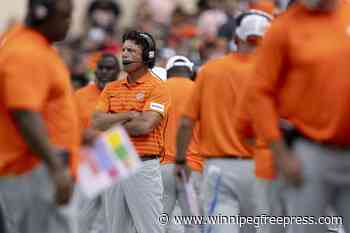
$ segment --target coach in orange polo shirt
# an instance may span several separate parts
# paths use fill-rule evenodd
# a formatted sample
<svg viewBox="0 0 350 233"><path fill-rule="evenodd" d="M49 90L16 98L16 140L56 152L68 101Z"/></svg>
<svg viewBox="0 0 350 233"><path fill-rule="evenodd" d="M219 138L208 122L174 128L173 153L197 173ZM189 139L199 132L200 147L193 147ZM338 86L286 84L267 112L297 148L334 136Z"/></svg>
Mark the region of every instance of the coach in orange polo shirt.
<svg viewBox="0 0 350 233"><path fill-rule="evenodd" d="M237 102L246 81L252 73L254 66L254 51L270 22L272 18L264 12L256 11L247 11L237 17L236 39L238 46L238 52L229 54L222 58L210 61L201 68L197 78L192 96L185 109L184 116L180 123L177 139L177 158L176 162L179 170L186 162L184 156L192 134L193 127L196 122L200 122L200 136L199 140L200 154L206 157L203 175L203 191L204 198L203 207L205 215L214 215L233 216L237 215L250 216L254 215L254 209L252 203L252 195L254 179L253 164L251 152L244 147L234 127L234 119L236 115ZM236 224L220 224L215 225L207 225L213 233L241 232L240 226ZM242 230L246 232L255 232L253 225L244 225Z"/></svg>
<svg viewBox="0 0 350 233"><path fill-rule="evenodd" d="M131 31L123 35L123 51L122 56L124 69L128 74L126 79L113 82L107 85L102 93L93 118L93 125L100 130L106 130L118 123L123 125L127 131L143 162L143 166L136 174L110 190L107 194L108 205L110 212L107 219L111 228L109 232L134 232L136 226L137 232L144 233L152 232L157 233L163 231L162 226L158 224L157 220L163 209L162 201L163 187L160 172L160 164L159 159L164 153L164 134L167 115L170 99L168 91L163 82L154 75L150 69L154 68L156 47L155 42L152 36L143 32Z"/></svg>
<svg viewBox="0 0 350 233"><path fill-rule="evenodd" d="M115 55L106 53L101 55L101 57L97 63L97 66L95 74L96 78L95 77L95 82L88 85L80 89L75 92L75 98L78 105L78 110L80 117L80 122L83 128L87 128L91 126L91 119L92 115L95 111L97 103L99 99L101 93L105 86L110 82L117 80L120 72L120 67L119 62Z"/></svg>
<svg viewBox="0 0 350 233"><path fill-rule="evenodd" d="M280 171L284 176L288 186L287 198L288 216L312 216L316 218L326 215L326 206L331 205L336 209L336 215L343 216L343 222L346 232L350 232L350 210L349 205L350 199L350 141L349 115L350 91L350 71L348 62L350 58L350 6L343 0L302 0L293 4L289 10L278 18L272 26L263 43L257 59L256 75L260 78L255 80L252 91L253 95L251 102L255 130L262 139L267 142L273 153ZM326 232L326 225L318 224L291 224L291 232L297 233ZM279 122L281 118L289 121L288 127L284 127L285 141L279 128Z"/></svg>
<svg viewBox="0 0 350 233"><path fill-rule="evenodd" d="M70 85L69 72L51 43L64 39L69 28L72 10L72 0L51 1L45 0L28 0L28 11L25 25L18 25L7 33L2 39L0 45L0 86L1 90L0 103L0 155L0 198L3 202L7 226L6 232L23 232L24 228L28 233L47 232L64 233L73 231L70 219L59 210L58 206L66 205L69 201L72 193L73 183L68 171L69 162L76 167L76 153L79 145L80 135L77 115L73 98L73 92Z"/></svg>

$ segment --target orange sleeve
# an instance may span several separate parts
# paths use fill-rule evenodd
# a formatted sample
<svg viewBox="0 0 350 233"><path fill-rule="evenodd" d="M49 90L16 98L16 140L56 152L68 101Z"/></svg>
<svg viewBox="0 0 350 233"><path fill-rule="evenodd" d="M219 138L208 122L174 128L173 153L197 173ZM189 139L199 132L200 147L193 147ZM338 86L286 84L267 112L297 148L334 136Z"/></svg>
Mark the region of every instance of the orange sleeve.
<svg viewBox="0 0 350 233"><path fill-rule="evenodd" d="M41 111L50 92L50 82L49 73L39 60L34 57L27 54L15 54L8 58L6 63L2 67L4 78L4 88L5 102L8 108L27 109L39 112Z"/></svg>
<svg viewBox="0 0 350 233"><path fill-rule="evenodd" d="M170 101L170 94L168 89L164 83L159 86L156 86L152 91L144 106L143 111L154 111L160 113L164 118L167 114L170 106L171 99Z"/></svg>
<svg viewBox="0 0 350 233"><path fill-rule="evenodd" d="M109 86L107 85L102 92L100 96L96 106L95 111L108 113L110 109L110 104L109 91Z"/></svg>
<svg viewBox="0 0 350 233"><path fill-rule="evenodd" d="M81 129L86 128L87 124L85 117L85 113L83 104L81 100L83 97L80 91L79 90L74 93L74 98L76 106L79 119L79 122Z"/></svg>
<svg viewBox="0 0 350 233"><path fill-rule="evenodd" d="M195 121L199 120L200 116L201 97L202 93L202 88L204 80L205 74L205 68L202 68L199 72L197 76L197 78L194 84L194 86L191 97L189 99L185 107L183 115L184 115L190 118Z"/></svg>
<svg viewBox="0 0 350 233"><path fill-rule="evenodd" d="M249 105L254 106L251 110L254 128L259 137L263 140L269 143L282 137L278 127L278 123L279 117L277 111L277 106L276 101L278 89L278 85L285 76L283 73L283 69L285 69L286 56L287 32L285 29L289 26L281 21L282 17L281 18L277 19L272 25L269 31L268 31L258 52L256 63L255 74L257 78L254 79L253 87L251 91L253 96L250 98L251 104Z"/></svg>
<svg viewBox="0 0 350 233"><path fill-rule="evenodd" d="M251 114L250 110L253 106L250 106L249 97L249 93L251 96L250 90L251 86L250 82L253 81L251 77L245 86L241 96L238 100L237 105L237 114L234 120L235 122L235 127L240 137L241 137L245 139L247 138L251 138L255 137L253 128L252 123Z"/></svg>

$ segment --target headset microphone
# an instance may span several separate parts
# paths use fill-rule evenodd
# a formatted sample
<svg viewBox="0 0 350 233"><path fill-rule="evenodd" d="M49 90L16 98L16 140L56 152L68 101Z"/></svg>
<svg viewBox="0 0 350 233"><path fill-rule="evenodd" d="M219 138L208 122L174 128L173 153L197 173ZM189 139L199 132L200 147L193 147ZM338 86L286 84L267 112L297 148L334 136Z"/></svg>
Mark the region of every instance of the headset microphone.
<svg viewBox="0 0 350 233"><path fill-rule="evenodd" d="M124 65L128 65L138 63L145 63L142 61L133 61L123 60L122 63Z"/></svg>

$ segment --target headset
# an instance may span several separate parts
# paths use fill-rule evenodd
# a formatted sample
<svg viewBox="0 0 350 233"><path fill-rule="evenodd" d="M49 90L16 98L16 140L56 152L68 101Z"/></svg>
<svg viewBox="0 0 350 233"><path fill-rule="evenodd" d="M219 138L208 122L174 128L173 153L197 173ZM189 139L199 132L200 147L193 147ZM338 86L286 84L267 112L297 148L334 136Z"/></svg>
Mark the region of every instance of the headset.
<svg viewBox="0 0 350 233"><path fill-rule="evenodd" d="M149 33L143 32L139 32L139 36L145 40L147 45L143 48L142 59L145 65L146 64L149 68L153 68L155 64L156 58L156 44L154 39Z"/></svg>
<svg viewBox="0 0 350 233"><path fill-rule="evenodd" d="M259 10L249 10L249 11L241 13L235 18L235 21L237 26L236 31L236 35L238 35L238 36L243 34L241 26L242 21L248 16L254 15L259 16L260 16L266 19L270 22L273 20L273 16L272 16L269 14Z"/></svg>
<svg viewBox="0 0 350 233"><path fill-rule="evenodd" d="M143 48L142 55L142 63L148 66L148 68L152 69L155 65L156 57L156 43L154 39L149 33L143 32L133 31L135 32L137 37L143 41L145 42L142 46ZM123 43L126 39L127 41L127 35L129 34L125 34L123 37ZM127 63L141 63L141 62L131 61Z"/></svg>
<svg viewBox="0 0 350 233"><path fill-rule="evenodd" d="M55 4L54 1L56 0L29 0L29 15L28 13L29 18L30 19L28 19L31 25L39 25L45 21L50 15L54 13Z"/></svg>

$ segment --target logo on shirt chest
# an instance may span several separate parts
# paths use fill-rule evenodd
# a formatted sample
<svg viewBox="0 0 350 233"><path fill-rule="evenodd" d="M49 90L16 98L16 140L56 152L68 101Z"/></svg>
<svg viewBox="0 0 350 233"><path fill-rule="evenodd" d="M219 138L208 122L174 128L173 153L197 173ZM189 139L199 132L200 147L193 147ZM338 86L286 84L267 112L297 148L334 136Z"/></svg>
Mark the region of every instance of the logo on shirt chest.
<svg viewBox="0 0 350 233"><path fill-rule="evenodd" d="M346 35L350 37L350 24L348 27L347 25L346 31Z"/></svg>
<svg viewBox="0 0 350 233"><path fill-rule="evenodd" d="M135 97L136 97L136 100L141 102L144 101L145 97L145 94L142 92L138 92L140 93L137 93Z"/></svg>

